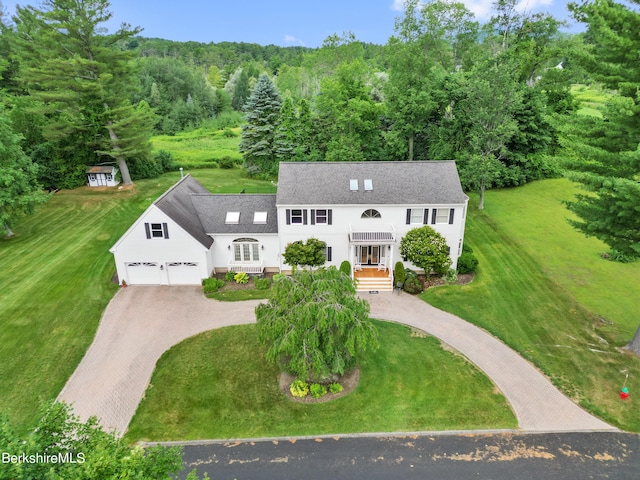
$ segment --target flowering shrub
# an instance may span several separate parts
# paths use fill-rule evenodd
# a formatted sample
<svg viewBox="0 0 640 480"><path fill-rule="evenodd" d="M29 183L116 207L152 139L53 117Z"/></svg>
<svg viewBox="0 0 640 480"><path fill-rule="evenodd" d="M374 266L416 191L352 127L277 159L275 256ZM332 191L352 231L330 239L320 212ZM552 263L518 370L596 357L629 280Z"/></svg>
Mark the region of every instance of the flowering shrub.
<svg viewBox="0 0 640 480"><path fill-rule="evenodd" d="M299 397L301 398L306 396L309 392L309 385L302 380L298 379L291 384L290 389L291 394L295 397Z"/></svg>
<svg viewBox="0 0 640 480"><path fill-rule="evenodd" d="M234 275L234 279L237 284L247 284L249 281L249 275L245 272L239 272Z"/></svg>

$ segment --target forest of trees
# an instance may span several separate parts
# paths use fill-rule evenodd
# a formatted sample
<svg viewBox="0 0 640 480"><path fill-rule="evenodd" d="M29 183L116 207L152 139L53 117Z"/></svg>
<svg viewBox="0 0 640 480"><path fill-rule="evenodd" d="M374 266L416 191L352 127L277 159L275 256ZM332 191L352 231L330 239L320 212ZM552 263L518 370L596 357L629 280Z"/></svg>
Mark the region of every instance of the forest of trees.
<svg viewBox="0 0 640 480"><path fill-rule="evenodd" d="M46 0L37 7L22 7L0 18L0 97L6 141L22 149L12 162L32 162L31 179L25 179L24 202L0 202L0 212L26 211L42 198L28 194L37 184L65 189L83 184L86 165L116 161L126 182L163 172L151 152L149 138L155 134L172 134L204 125L243 126L242 150L249 173L273 177L280 161L456 160L465 189L479 191L481 209L485 188L521 185L532 180L573 172L572 178L599 195L586 194L568 206L581 218L574 226L607 242L622 259L640 256L638 171L640 66L637 61L639 14L634 8L608 0L596 0L569 6L574 18L587 26L586 34L561 34L562 23L548 14L519 14L515 0L496 0L492 18L482 25L460 2L408 0L395 25L395 32L385 45L367 44L348 32L329 36L320 48L263 46L245 43L196 43L143 38L139 28L125 25L115 34L104 34L100 26L110 17L108 0ZM575 114L578 106L571 94L572 84L599 82L614 94L602 118ZM10 227L10 214L2 215L6 230ZM611 216L613 207L625 213Z"/></svg>

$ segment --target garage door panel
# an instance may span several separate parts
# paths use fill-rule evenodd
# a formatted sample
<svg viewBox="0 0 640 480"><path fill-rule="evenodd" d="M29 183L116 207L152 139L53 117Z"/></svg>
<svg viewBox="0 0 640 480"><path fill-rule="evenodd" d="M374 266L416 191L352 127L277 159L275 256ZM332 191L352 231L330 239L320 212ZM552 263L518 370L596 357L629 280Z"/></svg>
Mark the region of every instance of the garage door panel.
<svg viewBox="0 0 640 480"><path fill-rule="evenodd" d="M133 285L139 284L144 285L155 285L160 284L160 264L157 262L128 262L126 265L127 276L126 280L128 284Z"/></svg>
<svg viewBox="0 0 640 480"><path fill-rule="evenodd" d="M200 270L197 262L169 262L167 265L168 280L170 285L200 285L201 281Z"/></svg>

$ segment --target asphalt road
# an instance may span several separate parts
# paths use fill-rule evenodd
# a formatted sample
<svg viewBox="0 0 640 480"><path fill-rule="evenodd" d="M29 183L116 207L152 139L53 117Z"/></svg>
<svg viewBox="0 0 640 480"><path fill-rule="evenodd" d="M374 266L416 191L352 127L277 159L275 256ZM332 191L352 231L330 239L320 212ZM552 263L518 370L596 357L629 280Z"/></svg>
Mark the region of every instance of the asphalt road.
<svg viewBox="0 0 640 480"><path fill-rule="evenodd" d="M526 479L537 480L640 479L640 435L607 432L583 433L527 434L516 433L451 435L447 434L369 437L327 437L257 441L221 442L196 445L186 445L184 459L186 467L180 478L195 468L201 476L206 472L212 480L225 479L249 480L300 479L310 480L341 479L357 480L394 479L446 480L485 479L503 480Z"/></svg>

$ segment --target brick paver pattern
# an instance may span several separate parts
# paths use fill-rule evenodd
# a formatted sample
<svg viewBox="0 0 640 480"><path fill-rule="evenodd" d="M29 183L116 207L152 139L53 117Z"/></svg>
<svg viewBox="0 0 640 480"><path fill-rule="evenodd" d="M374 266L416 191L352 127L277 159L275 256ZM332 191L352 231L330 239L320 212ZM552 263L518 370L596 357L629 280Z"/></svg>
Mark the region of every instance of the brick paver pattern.
<svg viewBox="0 0 640 480"><path fill-rule="evenodd" d="M75 413L83 420L94 414L106 429L120 435L124 434L147 388L157 361L165 351L188 337L212 329L255 322L254 310L260 301L232 302L219 302L205 298L198 287L181 287L132 286L119 290L105 311L94 340L80 364L58 396L58 400L72 404ZM484 331L457 317L437 309L410 295L382 293L360 295L371 303L371 317L403 323L420 329L438 338L460 352L488 375L509 401L519 422L519 428L525 431L552 431L617 430L583 410L563 395L535 368L512 350Z"/></svg>

